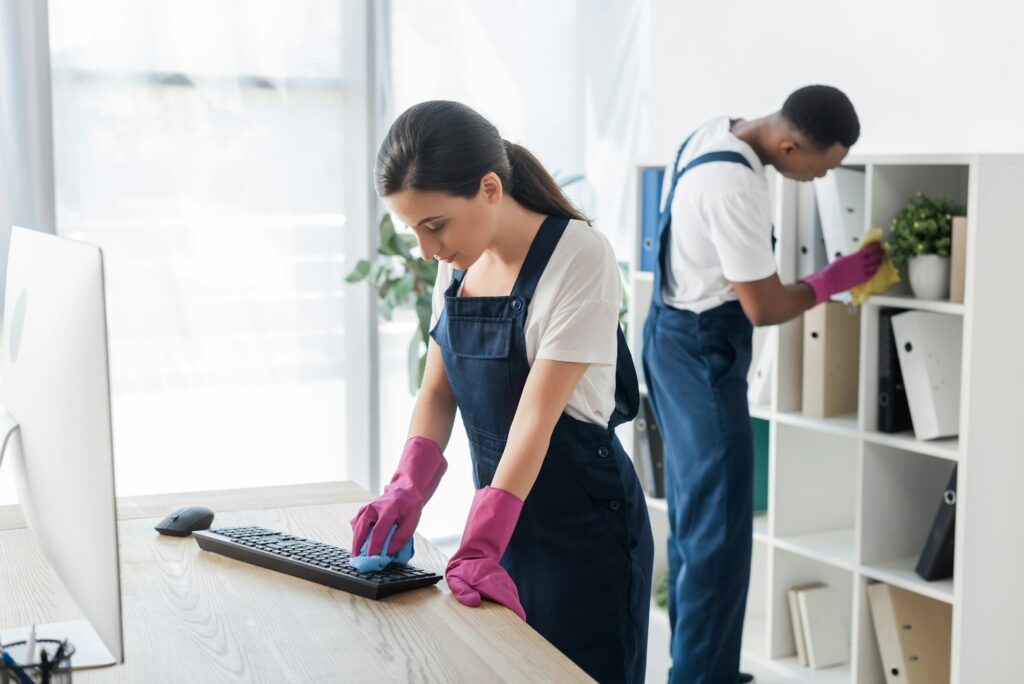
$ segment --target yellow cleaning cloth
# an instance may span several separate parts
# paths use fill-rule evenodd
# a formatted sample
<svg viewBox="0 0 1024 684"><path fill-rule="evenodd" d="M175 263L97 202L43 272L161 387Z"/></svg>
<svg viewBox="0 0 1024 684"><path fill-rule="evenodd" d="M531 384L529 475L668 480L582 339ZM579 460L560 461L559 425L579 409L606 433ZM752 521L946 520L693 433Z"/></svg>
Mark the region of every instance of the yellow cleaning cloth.
<svg viewBox="0 0 1024 684"><path fill-rule="evenodd" d="M876 273L866 282L854 287L850 290L853 305L858 306L874 294L882 294L893 286L901 281L898 271L887 255ZM883 240L883 232L881 228L872 228L861 238L860 247Z"/></svg>

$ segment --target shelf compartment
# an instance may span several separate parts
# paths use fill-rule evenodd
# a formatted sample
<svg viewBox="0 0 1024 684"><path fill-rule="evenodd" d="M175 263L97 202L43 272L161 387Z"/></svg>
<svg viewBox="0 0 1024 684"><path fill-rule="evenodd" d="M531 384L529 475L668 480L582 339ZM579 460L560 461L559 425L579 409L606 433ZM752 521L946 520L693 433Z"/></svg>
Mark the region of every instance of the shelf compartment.
<svg viewBox="0 0 1024 684"><path fill-rule="evenodd" d="M774 550L771 596L772 608L771 641L769 654L773 665L792 671L794 678L809 678L819 682L818 677L834 674L839 676L850 671L849 663L831 668L819 670L811 670L800 665L796 658L796 649L789 607L788 592L792 587L813 582L821 582L836 591L842 624L849 639L852 631L853 591L855 579L853 573L845 569L791 552L776 546Z"/></svg>
<svg viewBox="0 0 1024 684"><path fill-rule="evenodd" d="M878 644L878 639L868 594L868 587L877 583L871 578L862 578L859 584L856 600L859 626L857 638L855 640L857 648L857 663L858 681L867 684L886 684L886 670L895 663L884 662ZM942 679L941 676L933 681L949 683L949 678ZM951 632L946 632L947 645L952 639ZM903 680L906 676L899 676Z"/></svg>
<svg viewBox="0 0 1024 684"><path fill-rule="evenodd" d="M969 167L967 163L906 164L898 163L876 163L872 165L870 194L871 198L869 213L870 225L882 228L886 239L890 237L892 220L914 197L919 191L931 198L942 196L962 206L967 206ZM906 264L900 268L902 282L889 291L889 296L902 299L911 295Z"/></svg>
<svg viewBox="0 0 1024 684"><path fill-rule="evenodd" d="M861 345L861 387L862 391L859 408L862 417L861 426L864 439L870 442L956 461L959 455L959 440L957 436L927 440L919 440L912 429L897 433L878 432L879 420L879 394L880 338L881 312L882 308L906 309L902 302L909 304L919 300L897 297L884 297L871 300L880 300L885 306L868 306L864 308ZM947 312L942 312L944 320L963 322L958 317Z"/></svg>
<svg viewBox="0 0 1024 684"><path fill-rule="evenodd" d="M943 196L958 204L967 206L969 166L965 163L940 164L928 165L875 163L872 168L871 206L869 213L871 225L882 227L888 237L893 218L913 199L918 191L930 197Z"/></svg>
<svg viewBox="0 0 1024 684"><path fill-rule="evenodd" d="M847 436L783 424L777 426L774 489L771 493L772 508L774 515L772 534L776 539L853 528L855 519L858 441Z"/></svg>
<svg viewBox="0 0 1024 684"><path fill-rule="evenodd" d="M950 460L866 442L864 449L862 499L862 537L860 546L862 571L865 576L948 602L953 601L952 580L929 582L915 574L916 564L931 529L955 464Z"/></svg>

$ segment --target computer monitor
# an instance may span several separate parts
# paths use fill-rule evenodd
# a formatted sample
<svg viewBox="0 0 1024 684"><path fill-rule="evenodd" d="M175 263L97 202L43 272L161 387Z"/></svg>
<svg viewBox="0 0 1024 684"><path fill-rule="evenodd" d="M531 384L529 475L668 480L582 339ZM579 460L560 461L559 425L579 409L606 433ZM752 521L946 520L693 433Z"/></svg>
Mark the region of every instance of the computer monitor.
<svg viewBox="0 0 1024 684"><path fill-rule="evenodd" d="M0 419L0 467L12 467L20 507L41 551L83 613L86 619L35 626L38 638L68 639L77 648L71 664L74 668L95 667L123 662L122 618L114 478L103 265L99 247L15 226L11 235L6 285L2 351L0 356L3 402L8 413ZM0 625L0 638L9 643L25 637L29 626Z"/></svg>

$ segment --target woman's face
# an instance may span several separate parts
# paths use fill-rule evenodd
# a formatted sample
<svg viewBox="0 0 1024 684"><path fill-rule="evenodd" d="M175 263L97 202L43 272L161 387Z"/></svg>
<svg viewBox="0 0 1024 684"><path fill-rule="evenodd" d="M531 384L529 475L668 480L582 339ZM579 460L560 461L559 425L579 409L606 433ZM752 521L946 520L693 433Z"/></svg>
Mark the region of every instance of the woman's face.
<svg viewBox="0 0 1024 684"><path fill-rule="evenodd" d="M489 173L481 179L480 190L474 198L467 199L435 191L404 190L384 197L383 201L395 219L409 226L414 232L418 241L422 258L448 262L456 269L466 269L476 262L493 241L496 232L498 204L502 194L501 182L495 173Z"/></svg>

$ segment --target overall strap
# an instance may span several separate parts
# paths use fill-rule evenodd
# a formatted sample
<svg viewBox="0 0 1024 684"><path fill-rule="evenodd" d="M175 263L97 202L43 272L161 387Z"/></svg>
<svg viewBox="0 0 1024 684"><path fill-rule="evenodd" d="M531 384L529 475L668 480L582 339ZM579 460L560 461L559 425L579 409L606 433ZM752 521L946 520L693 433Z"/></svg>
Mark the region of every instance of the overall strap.
<svg viewBox="0 0 1024 684"><path fill-rule="evenodd" d="M543 222L532 243L513 288L511 295L529 301L532 297L539 281L555 248L560 240L570 220L564 217L548 216Z"/></svg>
<svg viewBox="0 0 1024 684"><path fill-rule="evenodd" d="M754 170L748 159L740 153L735 151L715 151L706 153L697 157L681 169L677 169L680 158L690 138L687 138L677 153L672 175L672 181L659 217L659 233L664 230L671 216L671 207L679 180L687 172L703 164L713 162L731 162L741 164L752 170Z"/></svg>
<svg viewBox="0 0 1024 684"><path fill-rule="evenodd" d="M460 287L465 275L466 271L459 269L454 269L452 273L452 277L446 290L446 294L453 291L454 287L454 294L457 295L459 286Z"/></svg>
<svg viewBox="0 0 1024 684"><path fill-rule="evenodd" d="M685 167L678 168L684 151L694 134L690 134L682 144L677 152L671 172L671 181L668 192L658 218L657 241L657 256L654 273L652 296L652 302L656 305L662 305L662 291L663 274L667 266L667 249L672 215L671 209L679 179L689 171L704 164L714 162L726 162L742 164L753 171L752 165L743 155L735 151L714 151L703 154L690 161Z"/></svg>
<svg viewBox="0 0 1024 684"><path fill-rule="evenodd" d="M677 151L671 170L671 181L668 193L664 203L662 204L658 219L658 235L663 230L668 216L670 216L670 210L677 184L679 179L686 171L685 167L681 169L679 167L680 161L686 147L697 131L693 131L683 142Z"/></svg>

